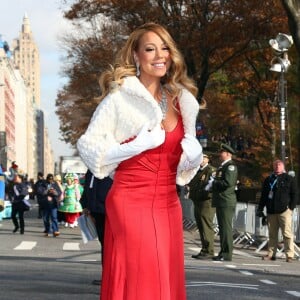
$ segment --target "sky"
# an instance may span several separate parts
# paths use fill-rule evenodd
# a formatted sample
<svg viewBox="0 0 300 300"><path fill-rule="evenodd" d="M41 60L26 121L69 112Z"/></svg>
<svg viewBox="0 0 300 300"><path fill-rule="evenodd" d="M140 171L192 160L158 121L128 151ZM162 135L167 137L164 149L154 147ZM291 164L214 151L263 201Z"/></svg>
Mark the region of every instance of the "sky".
<svg viewBox="0 0 300 300"><path fill-rule="evenodd" d="M21 30L24 15L26 13L29 19L33 37L40 53L41 73L41 108L44 112L45 116L45 124L48 130L55 160L58 161L59 156L72 155L75 151L68 145L60 140L61 136L59 132L59 120L55 113L55 101L57 92L67 80L60 75L62 61L61 59L64 54L63 50L60 48L58 40L61 35L65 32L71 31L71 25L62 17L61 0L10 0L8 1L1 1L0 34L2 34L2 39L7 41L11 45L13 39L18 38Z"/></svg>

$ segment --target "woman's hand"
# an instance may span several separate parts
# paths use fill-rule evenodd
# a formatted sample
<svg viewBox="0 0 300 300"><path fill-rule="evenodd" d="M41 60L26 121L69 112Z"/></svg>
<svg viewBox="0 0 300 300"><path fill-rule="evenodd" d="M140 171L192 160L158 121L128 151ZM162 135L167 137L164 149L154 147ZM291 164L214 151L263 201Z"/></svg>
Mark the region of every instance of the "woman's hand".
<svg viewBox="0 0 300 300"><path fill-rule="evenodd" d="M194 168L199 167L203 159L202 147L198 140L193 136L189 134L185 134L184 138L182 139L181 144L183 151L186 156L186 160L182 163L184 163L184 169L190 169Z"/></svg>

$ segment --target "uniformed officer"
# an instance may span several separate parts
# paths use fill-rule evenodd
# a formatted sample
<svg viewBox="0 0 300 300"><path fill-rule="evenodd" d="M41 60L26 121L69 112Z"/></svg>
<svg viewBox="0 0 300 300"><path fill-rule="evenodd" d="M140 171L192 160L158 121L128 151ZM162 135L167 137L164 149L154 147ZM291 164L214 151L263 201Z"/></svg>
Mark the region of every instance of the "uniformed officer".
<svg viewBox="0 0 300 300"><path fill-rule="evenodd" d="M237 200L235 191L237 183L237 178L238 174L237 167L233 161L232 156L235 152L228 144L221 144L220 154L221 166L217 169L215 177L210 179L206 189L212 188L212 206L216 208L217 221L219 226L220 244L220 251L218 255L213 257L213 260L218 261L232 261L233 243L232 221L234 214Z"/></svg>
<svg viewBox="0 0 300 300"><path fill-rule="evenodd" d="M195 218L199 232L202 247L200 252L196 255L192 255L192 258L200 259L205 258L210 258L214 256L214 228L213 221L215 214L215 210L212 206L211 192L204 190L211 176L215 175L215 168L209 164L209 158L207 154L203 154L203 160L200 166L199 170L195 176L191 181L189 185L190 189L190 197L194 204L194 212Z"/></svg>

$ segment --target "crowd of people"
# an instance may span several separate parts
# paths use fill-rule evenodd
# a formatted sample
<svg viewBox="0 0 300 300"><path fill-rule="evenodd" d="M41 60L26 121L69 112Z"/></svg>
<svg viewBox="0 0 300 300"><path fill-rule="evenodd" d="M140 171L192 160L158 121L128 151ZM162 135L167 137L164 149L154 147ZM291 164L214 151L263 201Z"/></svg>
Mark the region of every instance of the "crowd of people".
<svg viewBox="0 0 300 300"><path fill-rule="evenodd" d="M60 174L54 175L48 173L45 179L42 172L38 172L36 182L32 179L28 180L27 176L23 171L19 169L17 163L13 162L9 172L3 173L5 176L5 194L2 198L7 198L11 203L12 211L11 216L14 226L13 233L19 232L24 235L25 230L24 213L30 209L31 203L29 200L36 200L38 205L38 218L42 219L44 228L44 236L60 236L59 225L72 228L79 226L77 220L82 212L82 207L80 202L83 191L83 184L80 183L78 175L74 173L68 173L64 174L63 181Z"/></svg>

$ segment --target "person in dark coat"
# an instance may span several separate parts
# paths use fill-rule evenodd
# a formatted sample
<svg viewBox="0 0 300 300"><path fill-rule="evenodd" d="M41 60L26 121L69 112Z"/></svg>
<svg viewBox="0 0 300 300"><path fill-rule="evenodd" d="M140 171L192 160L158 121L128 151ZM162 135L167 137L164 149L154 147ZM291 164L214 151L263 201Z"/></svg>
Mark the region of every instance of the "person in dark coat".
<svg viewBox="0 0 300 300"><path fill-rule="evenodd" d="M29 199L29 195L27 183L23 182L23 178L22 174L18 173L15 173L13 183L14 181L13 188L12 209L12 213L11 215L12 221L15 227L12 233L16 233L20 228L20 234L24 234L25 227L24 216L24 212L29 210L29 202L27 202ZM18 219L17 217L18 214ZM19 217L19 222L18 220Z"/></svg>
<svg viewBox="0 0 300 300"><path fill-rule="evenodd" d="M49 236L49 234L53 234L54 237L56 237L60 234L58 225L57 214L58 203L62 192L59 186L54 180L53 174L47 174L46 181L37 186L37 192L42 196L40 204L41 206L45 231L45 236ZM50 218L51 220L51 226L50 223Z"/></svg>
<svg viewBox="0 0 300 300"><path fill-rule="evenodd" d="M104 231L105 225L105 200L108 192L111 186L113 181L110 177L106 177L102 179L98 179L92 174L89 169L86 173L83 193L80 202L84 210L84 214L90 214L94 218L99 241L101 245L102 249L103 254Z"/></svg>
<svg viewBox="0 0 300 300"><path fill-rule="evenodd" d="M94 220L96 228L99 241L101 245L101 255L102 259L101 261L103 264L104 244L105 218L105 200L113 181L110 177L105 177L101 179L96 178L91 172L90 170L86 170L84 188L81 198L80 202L83 209L83 213L87 215L90 214ZM93 284L98 285L102 282L99 280L93 280Z"/></svg>
<svg viewBox="0 0 300 300"><path fill-rule="evenodd" d="M34 185L34 193L36 197L38 205L38 218L42 219L42 206L41 202L43 201L44 197L45 196L39 192L42 192L43 194L44 189L42 187L47 185L46 181L42 172L38 172L37 176L37 180L35 184Z"/></svg>
<svg viewBox="0 0 300 300"><path fill-rule="evenodd" d="M190 197L193 202L194 206L194 213L196 222L199 232L202 247L200 252L196 255L192 255L192 258L200 259L203 258L212 258L214 255L214 235L215 235L213 222L215 214L215 209L212 205L212 197L211 192L204 190L211 176L215 175L215 168L209 164L209 158L207 154L203 154L203 160L197 173L189 184L190 192Z"/></svg>
<svg viewBox="0 0 300 300"><path fill-rule="evenodd" d="M236 196L236 192L238 172L237 167L233 161L232 156L235 152L228 144L221 144L220 154L221 166L217 169L215 178L211 178L206 188L208 190L212 189L212 206L216 208L216 215L219 228L220 242L220 251L218 255L213 257L213 260L218 261L232 261L233 245L233 241L232 222L235 211L237 199Z"/></svg>
<svg viewBox="0 0 300 300"><path fill-rule="evenodd" d="M269 230L268 255L261 257L265 260L276 260L276 255L278 243L278 232L280 227L283 236L285 253L287 262L291 262L294 257L294 235L292 229L292 219L293 211L297 204L297 194L298 196L297 186L295 178L286 173L285 169L284 162L280 160L275 160L273 164L273 173L264 180L261 196L257 211L257 217L264 217L263 211L265 206L267 211L267 222Z"/></svg>

